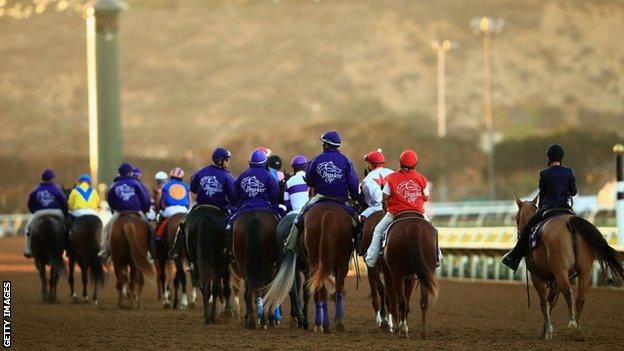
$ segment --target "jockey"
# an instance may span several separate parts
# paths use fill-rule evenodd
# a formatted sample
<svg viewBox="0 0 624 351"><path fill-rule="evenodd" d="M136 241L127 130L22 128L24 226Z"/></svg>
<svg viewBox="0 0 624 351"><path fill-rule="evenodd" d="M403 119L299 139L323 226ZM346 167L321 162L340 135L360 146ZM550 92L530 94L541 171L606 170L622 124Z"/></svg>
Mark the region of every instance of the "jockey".
<svg viewBox="0 0 624 351"><path fill-rule="evenodd" d="M385 167L385 157L380 148L367 154L366 154L364 158L367 163L366 172L367 174L362 182L362 195L365 203L368 207L361 213L361 217L368 218L373 213L382 210L383 202L383 197L382 190L386 182L386 177L395 171Z"/></svg>
<svg viewBox="0 0 624 351"><path fill-rule="evenodd" d="M238 201L236 213L230 217L226 229L227 233L226 244L226 253L230 258L233 257L232 252L232 227L234 222L239 215L245 212L258 209L265 209L274 212L277 216L281 215L283 211L279 208L279 186L277 181L266 168L267 156L263 151L257 149L252 152L249 162L250 167L242 173L235 181L234 186Z"/></svg>
<svg viewBox="0 0 624 351"><path fill-rule="evenodd" d="M85 215L96 215L96 211L99 207L100 199L98 193L91 186L91 177L87 174L83 174L79 176L78 183L71 191L68 198L68 204L70 216L76 218Z"/></svg>
<svg viewBox="0 0 624 351"><path fill-rule="evenodd" d="M229 169L229 164L232 153L226 149L217 146L212 155L212 159L214 164L203 168L199 170L191 177L190 190L195 199L196 203L193 207L201 205L208 205L217 207L223 211L228 217L234 209L235 201L236 197L234 189L234 179L231 175ZM174 259L179 257L183 246L185 242L185 229L184 231L185 218L180 222L180 229L177 235L172 248L169 254Z"/></svg>
<svg viewBox="0 0 624 351"><path fill-rule="evenodd" d="M161 210L161 208L158 208L160 203L163 185L169 180L167 174L163 171L158 171L154 177L155 183L153 187L151 192L155 207L155 211L157 212Z"/></svg>
<svg viewBox="0 0 624 351"><path fill-rule="evenodd" d="M165 223L167 218L179 213L187 213L190 206L189 186L184 181L184 172L181 168L177 167L170 171L170 180L162 187L162 195L159 207L163 209L160 215L160 220L156 230L157 235L163 235L161 226Z"/></svg>
<svg viewBox="0 0 624 351"><path fill-rule="evenodd" d="M548 167L540 172L539 187L539 206L536 212L523 229L517 242L514 248L503 257L502 262L514 271L518 268L520 262L525 255L529 247L530 236L534 226L546 219L544 215L547 210L564 208L570 209L569 199L577 194L576 182L574 171L570 168L561 165L565 154L564 150L559 144L554 144L549 146L547 151Z"/></svg>
<svg viewBox="0 0 624 351"><path fill-rule="evenodd" d="M382 240L385 231L393 221L395 216L401 212L410 211L419 213L424 217L424 203L428 200L428 196L426 192L427 184L427 179L421 174L414 169L418 162L418 155L412 150L404 150L400 156L400 162L401 168L396 172L391 174L386 177L386 183L383 189L383 201L386 214L377 225L374 230L372 241L366 253L365 260L366 264L371 268L375 266L381 248Z"/></svg>
<svg viewBox="0 0 624 351"><path fill-rule="evenodd" d="M150 205L153 200L155 200L150 197L150 191L147 186L143 183L141 179L142 177L142 173L140 169L141 168L135 167L132 171L132 178L134 178L139 184L145 196L150 200Z"/></svg>
<svg viewBox="0 0 624 351"><path fill-rule="evenodd" d="M309 200L309 187L306 183L305 178L305 171L308 161L303 155L297 155L292 159L291 163L294 173L286 182L284 193L284 202L287 208L289 214L296 213L300 213L304 206Z"/></svg>
<svg viewBox="0 0 624 351"><path fill-rule="evenodd" d="M109 254L109 244L110 228L121 212L128 211L134 211L139 213L143 217L143 213L148 212L150 205L150 200L148 195L144 190L140 183L133 176L133 166L127 163L123 163L118 167L119 176L116 177L107 194L107 201L114 214L105 226L102 232L102 248L98 255L104 260L108 258Z"/></svg>
<svg viewBox="0 0 624 351"><path fill-rule="evenodd" d="M267 168L273 177L277 180L279 187L279 201L283 210L286 211L286 207L283 202L285 185L286 181L286 177L284 173L281 169L282 165L282 159L277 155L269 155L267 161Z"/></svg>
<svg viewBox="0 0 624 351"><path fill-rule="evenodd" d="M67 199L60 188L52 182L55 177L53 170L46 169L41 176L42 182L29 194L28 207L29 211L33 214L28 221L25 227L25 244L24 255L27 259L32 257L30 234L30 230L33 223L39 218L44 215L54 215L59 217L63 221L68 211Z"/></svg>
<svg viewBox="0 0 624 351"><path fill-rule="evenodd" d="M285 251L293 251L298 243L299 227L300 223L306 211L315 203L322 199L326 198L335 200L341 203L346 203L349 199L354 200L359 199L358 178L356 172L350 160L338 150L341 144L341 140L339 134L335 131L329 131L322 134L320 138L323 146L323 153L319 155L310 162L307 168L306 175L306 182L310 188L310 192L314 195L304 207L292 226L288 237L285 242ZM359 225L359 220L356 214L352 214L356 223Z"/></svg>

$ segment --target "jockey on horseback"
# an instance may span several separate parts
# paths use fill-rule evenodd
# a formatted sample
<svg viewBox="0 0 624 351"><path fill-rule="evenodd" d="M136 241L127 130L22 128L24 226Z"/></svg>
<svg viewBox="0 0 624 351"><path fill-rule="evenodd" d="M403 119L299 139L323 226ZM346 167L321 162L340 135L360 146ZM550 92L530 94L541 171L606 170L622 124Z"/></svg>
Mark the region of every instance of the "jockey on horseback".
<svg viewBox="0 0 624 351"><path fill-rule="evenodd" d="M189 186L184 181L184 172L181 168L177 167L170 171L170 180L162 187L162 194L160 202L160 207L163 209L161 213L161 218L168 218L178 213L187 213L190 206Z"/></svg>
<svg viewBox="0 0 624 351"><path fill-rule="evenodd" d="M331 199L344 204L350 199L355 200L359 199L358 178L356 172L350 160L338 150L341 144L341 139L339 135L336 131L329 131L322 134L320 138L323 146L323 153L319 155L310 162L307 168L305 180L310 189L310 191L314 196L310 199L296 219L284 244L285 251L293 251L297 246L299 234L299 228L306 212L313 204L323 199ZM359 226L359 218L352 210L355 223Z"/></svg>
<svg viewBox="0 0 624 351"><path fill-rule="evenodd" d="M372 213L383 210L383 197L382 190L386 182L386 177L395 171L385 167L385 157L380 149L367 153L364 158L367 163L366 175L362 182L362 194L364 202L368 207L361 213L361 217L368 218Z"/></svg>
<svg viewBox="0 0 624 351"><path fill-rule="evenodd" d="M232 230L233 224L239 215L245 212L260 209L265 209L271 211L278 217L283 216L283 211L279 206L279 186L277 181L266 168L267 157L264 151L257 149L252 152L249 162L249 168L242 173L235 181L234 186L238 201L236 213L229 218L226 230L227 234L226 243L226 255L233 258L232 251Z"/></svg>
<svg viewBox="0 0 624 351"><path fill-rule="evenodd" d="M139 181L133 177L133 166L127 163L123 163L118 167L119 176L115 178L107 194L107 201L111 209L114 213L102 231L102 248L98 256L104 260L108 259L109 253L109 239L111 226L118 217L121 212L128 211L133 211L139 213L144 219L144 213L148 211L150 206L150 199L148 193L145 192Z"/></svg>
<svg viewBox="0 0 624 351"><path fill-rule="evenodd" d="M502 262L514 271L518 268L520 262L525 255L529 247L529 240L534 226L548 218L548 216L544 216L546 211L554 209L564 209L571 210L569 199L577 194L575 175L572 169L561 165L565 154L564 149L558 144L549 145L547 152L548 162L548 167L540 172L539 187L539 206L537 211L529 221L520 235L514 248L503 257Z"/></svg>
<svg viewBox="0 0 624 351"><path fill-rule="evenodd" d="M52 182L55 177L53 170L46 169L41 176L42 181L29 195L28 205L29 211L33 214L25 226L25 244L24 255L27 259L32 257L30 234L31 225L40 217L46 215L53 215L58 217L63 221L68 211L67 199L60 188Z"/></svg>
<svg viewBox="0 0 624 351"><path fill-rule="evenodd" d="M163 186L167 182L168 178L167 174L163 171L158 171L154 177L155 183L152 187L151 192L154 205L150 210L147 217L151 220L156 220L156 213L162 210L160 206L162 191Z"/></svg>
<svg viewBox="0 0 624 351"><path fill-rule="evenodd" d="M234 208L235 201L234 180L229 171L229 165L231 154L229 150L219 147L213 151L212 158L214 164L203 168L198 171L191 177L190 188L191 193L194 195L196 202L193 208L200 205L208 205L217 207L228 216ZM181 222L172 248L169 254L172 258L176 259L180 256L182 248L186 241L185 224L187 216Z"/></svg>
<svg viewBox="0 0 624 351"><path fill-rule="evenodd" d="M70 216L76 218L85 215L97 215L96 211L99 207L100 199L98 193L91 186L91 177L87 174L83 174L79 176L78 183L71 191L68 198L68 204Z"/></svg>
<svg viewBox="0 0 624 351"><path fill-rule="evenodd" d="M365 257L366 265L372 268L375 266L381 248L382 240L384 233L393 221L395 216L401 212L410 211L418 213L424 217L424 203L429 199L426 193L427 181L425 177L414 169L418 162L418 155L412 150L404 150L400 157L400 170L387 176L385 185L383 189L383 206L386 211L385 215L377 225L374 230L373 237Z"/></svg>
<svg viewBox="0 0 624 351"><path fill-rule="evenodd" d="M300 213L305 205L309 200L309 187L306 183L305 178L305 170L309 161L302 155L297 155L292 159L291 163L294 173L285 183L284 196L284 202L287 208L289 214L296 213Z"/></svg>

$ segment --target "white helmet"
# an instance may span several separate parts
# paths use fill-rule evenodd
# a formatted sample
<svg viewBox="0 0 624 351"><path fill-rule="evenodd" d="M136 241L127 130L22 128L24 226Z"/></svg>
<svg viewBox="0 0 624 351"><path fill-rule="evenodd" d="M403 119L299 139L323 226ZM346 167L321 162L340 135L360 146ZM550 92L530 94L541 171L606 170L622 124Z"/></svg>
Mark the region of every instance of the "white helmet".
<svg viewBox="0 0 624 351"><path fill-rule="evenodd" d="M168 179L168 178L167 174L163 171L160 171L155 174L155 180L160 181L164 181Z"/></svg>

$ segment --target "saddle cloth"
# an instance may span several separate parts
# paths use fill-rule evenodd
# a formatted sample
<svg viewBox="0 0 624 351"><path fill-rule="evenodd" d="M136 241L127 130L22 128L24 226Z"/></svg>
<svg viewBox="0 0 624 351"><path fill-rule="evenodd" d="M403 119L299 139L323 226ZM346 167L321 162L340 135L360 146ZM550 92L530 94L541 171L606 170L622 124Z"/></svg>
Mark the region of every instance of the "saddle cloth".
<svg viewBox="0 0 624 351"><path fill-rule="evenodd" d="M156 237L161 238L165 235L165 231L167 227L168 221L169 223L170 218L165 218L162 222L156 229L155 233Z"/></svg>
<svg viewBox="0 0 624 351"><path fill-rule="evenodd" d="M549 221L550 219L558 217L564 215L575 215L574 210L567 208L554 208L556 209L546 210L542 216L543 219L536 225L532 228L530 238L530 248L533 249L537 246L540 240L541 236L541 229L545 223Z"/></svg>
<svg viewBox="0 0 624 351"><path fill-rule="evenodd" d="M422 214L418 212L414 211L406 211L397 214L394 219L391 223L386 229L383 234L382 246L381 247L382 252L386 245L389 233L394 224L401 221L411 219L415 219L426 220Z"/></svg>

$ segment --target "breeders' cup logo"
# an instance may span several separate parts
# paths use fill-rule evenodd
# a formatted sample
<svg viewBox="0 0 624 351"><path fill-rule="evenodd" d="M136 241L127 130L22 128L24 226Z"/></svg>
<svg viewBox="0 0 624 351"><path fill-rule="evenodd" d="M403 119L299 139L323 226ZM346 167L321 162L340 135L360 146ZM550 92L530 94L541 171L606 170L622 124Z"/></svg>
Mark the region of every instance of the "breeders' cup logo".
<svg viewBox="0 0 624 351"><path fill-rule="evenodd" d="M241 185L243 189L248 195L250 197L256 197L259 193L263 193L265 190L265 185L254 176L244 178L241 182Z"/></svg>
<svg viewBox="0 0 624 351"><path fill-rule="evenodd" d="M50 205L50 204L54 202L54 197L48 190L44 190L36 193L37 200L42 206L46 207Z"/></svg>
<svg viewBox="0 0 624 351"><path fill-rule="evenodd" d="M123 184L115 188L115 193L122 201L127 202L131 197L135 196L135 189L126 184Z"/></svg>
<svg viewBox="0 0 624 351"><path fill-rule="evenodd" d="M200 184L202 188L205 192L207 196L211 196L217 193L221 193L223 190L223 186L218 182L217 177L213 176L205 176L200 179Z"/></svg>
<svg viewBox="0 0 624 351"><path fill-rule="evenodd" d="M423 195L421 186L412 180L407 180L400 183L397 188L397 192L410 203L414 203L417 199Z"/></svg>
<svg viewBox="0 0 624 351"><path fill-rule="evenodd" d="M343 178L343 173L341 169L334 165L332 161L327 162L323 162L318 164L316 168L317 173L321 176L326 183L332 183L334 180Z"/></svg>

